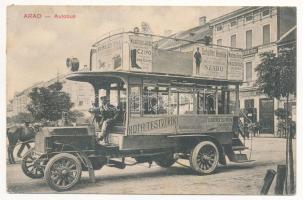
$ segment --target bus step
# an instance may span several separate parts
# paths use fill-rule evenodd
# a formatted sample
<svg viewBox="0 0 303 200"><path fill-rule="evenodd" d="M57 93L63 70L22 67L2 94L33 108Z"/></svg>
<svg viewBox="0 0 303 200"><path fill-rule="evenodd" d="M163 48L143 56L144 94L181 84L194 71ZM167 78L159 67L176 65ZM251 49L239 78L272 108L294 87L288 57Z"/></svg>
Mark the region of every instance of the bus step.
<svg viewBox="0 0 303 200"><path fill-rule="evenodd" d="M247 155L245 154L234 154L232 157L232 159L230 161L237 163L254 162L253 161L255 160L248 160Z"/></svg>
<svg viewBox="0 0 303 200"><path fill-rule="evenodd" d="M240 151L248 149L249 148L243 145L239 145L241 146L232 146L232 150L235 151Z"/></svg>
<svg viewBox="0 0 303 200"><path fill-rule="evenodd" d="M242 141L238 138L232 138L232 145L235 146L244 146Z"/></svg>

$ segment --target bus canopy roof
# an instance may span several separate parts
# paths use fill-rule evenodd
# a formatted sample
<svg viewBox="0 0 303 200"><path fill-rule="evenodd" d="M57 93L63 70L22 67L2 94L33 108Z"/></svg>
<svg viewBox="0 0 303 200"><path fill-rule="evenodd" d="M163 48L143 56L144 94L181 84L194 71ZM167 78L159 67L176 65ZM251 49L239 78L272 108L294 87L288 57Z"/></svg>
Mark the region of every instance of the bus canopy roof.
<svg viewBox="0 0 303 200"><path fill-rule="evenodd" d="M229 80L213 79L196 76L177 75L173 74L150 73L146 72L138 72L116 71L98 72L94 72L88 71L90 72L74 72L65 77L69 80L84 82L88 82L92 84L102 82L116 83L119 82L128 82L129 78L140 78L154 80L161 80L162 84L164 82L168 83L189 84L215 85L232 85L241 84L241 81L233 80Z"/></svg>

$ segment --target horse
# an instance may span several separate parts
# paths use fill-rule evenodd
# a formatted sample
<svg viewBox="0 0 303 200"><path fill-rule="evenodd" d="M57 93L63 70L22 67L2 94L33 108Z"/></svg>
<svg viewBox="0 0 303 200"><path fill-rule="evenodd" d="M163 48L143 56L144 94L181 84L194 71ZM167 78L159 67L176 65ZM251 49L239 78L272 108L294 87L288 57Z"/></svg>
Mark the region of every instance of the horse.
<svg viewBox="0 0 303 200"><path fill-rule="evenodd" d="M21 154L25 147L25 145L28 149L32 146L29 145L29 142L34 140L36 133L38 132L37 127L23 126L18 125L14 125L7 128L8 147L7 152L8 150L8 156L9 162L10 164L14 164L15 162L13 154L14 149L16 145L17 145L19 141L22 143L20 148L18 151L17 156L21 158Z"/></svg>

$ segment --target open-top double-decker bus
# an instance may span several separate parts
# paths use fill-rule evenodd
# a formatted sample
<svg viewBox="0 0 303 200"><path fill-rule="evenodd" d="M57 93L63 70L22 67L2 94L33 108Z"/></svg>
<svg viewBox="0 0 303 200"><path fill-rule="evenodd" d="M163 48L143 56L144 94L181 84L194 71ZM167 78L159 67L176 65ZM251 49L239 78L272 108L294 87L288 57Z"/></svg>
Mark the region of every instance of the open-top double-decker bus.
<svg viewBox="0 0 303 200"><path fill-rule="evenodd" d="M102 129L95 119L92 124L86 125L58 127L43 127L36 136L36 146L24 156L22 163L23 173L32 178L40 178L45 177L50 187L58 191L62 191L72 188L80 179L82 170L88 170L91 180L95 180L93 170L97 170L106 165L123 169L128 165L124 158L131 157L135 159L136 163L153 162L162 167L171 167L179 158L189 160L191 168L199 174L209 174L215 171L218 164L226 165L226 157L233 162L248 162L247 156L240 151L247 149L240 140L241 132L239 128L239 86L242 82L243 74L242 51L219 47L207 46L197 43L192 43L191 51L187 52L170 51L157 48L151 35L128 32L124 32L104 38L93 45L90 55L90 68L85 71L75 71L68 75L67 79L75 81L91 83L95 92L95 106L99 105L100 96L105 96L113 107L119 108L119 115L111 125L107 127L108 135L108 143L99 142L97 136Z"/></svg>

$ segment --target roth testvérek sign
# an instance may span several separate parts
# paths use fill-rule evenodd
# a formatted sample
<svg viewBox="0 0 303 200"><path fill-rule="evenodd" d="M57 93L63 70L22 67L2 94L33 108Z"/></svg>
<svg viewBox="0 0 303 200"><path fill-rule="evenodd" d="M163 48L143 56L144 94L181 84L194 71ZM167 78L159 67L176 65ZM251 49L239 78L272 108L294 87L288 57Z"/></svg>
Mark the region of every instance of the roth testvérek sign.
<svg viewBox="0 0 303 200"><path fill-rule="evenodd" d="M233 122L233 116L208 116L202 115L198 116L194 116L173 116L154 118L156 117L132 117L130 120L130 124L127 129L127 135L169 135L173 134L196 133L207 133L228 132L232 132Z"/></svg>

